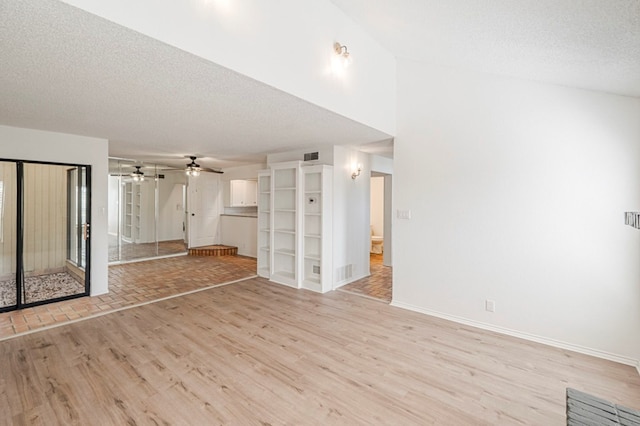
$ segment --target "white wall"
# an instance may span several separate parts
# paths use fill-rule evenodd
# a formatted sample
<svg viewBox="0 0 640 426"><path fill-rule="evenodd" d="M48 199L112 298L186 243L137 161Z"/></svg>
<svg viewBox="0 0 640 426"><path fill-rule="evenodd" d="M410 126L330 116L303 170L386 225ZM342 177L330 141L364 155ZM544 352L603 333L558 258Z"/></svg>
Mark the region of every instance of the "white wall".
<svg viewBox="0 0 640 426"><path fill-rule="evenodd" d="M65 0L65 2L226 67L386 133L395 134L395 59L329 0L304 1L286 0L271 2L256 0L213 1L209 0L171 1L140 0L133 2L125 0ZM348 46L353 63L340 76L330 72L334 41Z"/></svg>
<svg viewBox="0 0 640 426"><path fill-rule="evenodd" d="M318 160L314 160L303 163L306 164L317 164L334 165L334 150L333 146L322 146L320 147L310 147L289 151L269 154L267 157L267 164L291 161L304 161L304 153L309 153L318 152Z"/></svg>
<svg viewBox="0 0 640 426"><path fill-rule="evenodd" d="M384 177L380 176L378 177L371 177L370 196L370 224L375 236L384 236L384 195Z"/></svg>
<svg viewBox="0 0 640 426"><path fill-rule="evenodd" d="M246 256L256 258L257 256L257 218L251 217L232 216L222 215L220 222L220 232L221 244L236 247L238 248L238 255Z"/></svg>
<svg viewBox="0 0 640 426"><path fill-rule="evenodd" d="M372 154L371 157L371 172L377 172L387 174L393 174L393 159L391 158L381 156Z"/></svg>
<svg viewBox="0 0 640 426"><path fill-rule="evenodd" d="M453 71L401 60L398 69L398 133L395 142L394 202L396 209L411 209L411 220L394 220L394 304L630 363L640 359L640 232L623 224L623 212L640 210L640 100L535 83ZM485 312L485 298L496 301L496 313Z"/></svg>
<svg viewBox="0 0 640 426"><path fill-rule="evenodd" d="M92 199L91 220L91 296L107 293L108 288L108 276L107 263L108 259L107 220L108 172L108 140L57 133L48 132L4 126L0 126L0 158L92 165L92 184L91 191Z"/></svg>
<svg viewBox="0 0 640 426"><path fill-rule="evenodd" d="M333 253L334 277L334 288L341 286L369 275L370 227L369 229L370 213L370 155L353 148L342 146L334 146L333 208ZM361 164L362 168L361 175L355 180L350 177L356 164ZM352 277L342 277L339 272L341 268L347 267L351 265Z"/></svg>
<svg viewBox="0 0 640 426"><path fill-rule="evenodd" d="M393 195L392 191L393 185L393 176L389 174L384 176L384 240L383 263L384 266L393 266L393 234L392 230L393 218Z"/></svg>

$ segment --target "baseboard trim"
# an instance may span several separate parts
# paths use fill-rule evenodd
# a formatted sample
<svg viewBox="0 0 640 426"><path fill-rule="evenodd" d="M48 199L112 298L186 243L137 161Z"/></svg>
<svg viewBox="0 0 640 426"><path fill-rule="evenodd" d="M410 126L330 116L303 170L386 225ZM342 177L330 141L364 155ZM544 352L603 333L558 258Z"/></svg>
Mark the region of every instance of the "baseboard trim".
<svg viewBox="0 0 640 426"><path fill-rule="evenodd" d="M393 300L390 305L396 307L451 321L462 324L518 338L543 344L554 347L592 356L630 366L635 367L640 376L640 360L618 355L603 351L585 347L540 336L510 329L494 325L439 312L402 302L398 302Z"/></svg>

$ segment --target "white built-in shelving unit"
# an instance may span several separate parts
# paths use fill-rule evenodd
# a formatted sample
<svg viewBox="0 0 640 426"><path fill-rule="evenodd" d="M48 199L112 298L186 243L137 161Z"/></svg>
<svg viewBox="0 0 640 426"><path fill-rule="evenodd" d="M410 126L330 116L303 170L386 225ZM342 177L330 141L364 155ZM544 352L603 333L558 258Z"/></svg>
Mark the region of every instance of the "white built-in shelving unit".
<svg viewBox="0 0 640 426"><path fill-rule="evenodd" d="M273 182L272 189L272 259L271 280L283 284L295 287L299 287L298 279L299 275L298 261L299 249L298 233L299 229L299 203L298 199L299 193L298 189L299 181L299 163L283 163L272 165L272 178Z"/></svg>
<svg viewBox="0 0 640 426"><path fill-rule="evenodd" d="M271 174L270 170L265 170L258 173L258 187L257 191L258 205L258 218L257 223L258 229L257 244L258 248L257 259L257 274L262 277L266 278L270 278L271 272Z"/></svg>
<svg viewBox="0 0 640 426"><path fill-rule="evenodd" d="M288 162L270 165L272 169L258 173L258 275L284 285L324 292L331 289L331 205L332 167L323 165L303 166L301 162Z"/></svg>
<svg viewBox="0 0 640 426"><path fill-rule="evenodd" d="M133 205L134 201L134 195L133 191L134 187L133 183L128 182L123 184L123 194L122 192L123 200L122 204L123 214L122 230L121 232L123 240L129 242L133 242L134 238L134 209Z"/></svg>
<svg viewBox="0 0 640 426"><path fill-rule="evenodd" d="M313 291L324 292L331 290L331 235L332 218L331 211L332 167L324 165L303 167L303 181L304 195L302 204L304 213L303 226L303 236L302 287Z"/></svg>

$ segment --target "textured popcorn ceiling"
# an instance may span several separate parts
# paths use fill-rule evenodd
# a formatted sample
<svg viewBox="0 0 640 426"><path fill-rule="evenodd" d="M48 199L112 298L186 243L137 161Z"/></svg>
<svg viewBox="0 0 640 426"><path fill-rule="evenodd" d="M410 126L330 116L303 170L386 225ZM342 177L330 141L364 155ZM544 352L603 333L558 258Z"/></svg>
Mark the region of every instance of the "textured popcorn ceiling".
<svg viewBox="0 0 640 426"><path fill-rule="evenodd" d="M640 0L352 0L331 0L397 57L417 60L443 65L524 78L638 97L640 96Z"/></svg>
<svg viewBox="0 0 640 426"><path fill-rule="evenodd" d="M183 167L184 155L198 154L203 167L222 167L262 160L267 152L321 144L358 144L375 142L370 149L384 153L389 151L389 136L236 73L55 0L0 0L0 124L79 134L110 139L110 155ZM640 0L331 0L396 56L446 65L640 97Z"/></svg>
<svg viewBox="0 0 640 426"><path fill-rule="evenodd" d="M198 163L206 167L227 167L242 163L262 161L265 153L311 145L334 144L358 144L388 140L391 136L350 120L195 56L60 2L52 0L0 0L0 124L107 138L110 142L110 155L181 167L188 162L183 155L198 154Z"/></svg>

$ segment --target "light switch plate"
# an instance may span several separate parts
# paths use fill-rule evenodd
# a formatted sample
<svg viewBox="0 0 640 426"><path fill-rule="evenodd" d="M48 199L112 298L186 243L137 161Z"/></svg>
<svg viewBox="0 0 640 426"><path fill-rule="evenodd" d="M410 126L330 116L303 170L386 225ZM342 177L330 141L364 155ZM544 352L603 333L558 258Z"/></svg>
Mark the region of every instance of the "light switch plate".
<svg viewBox="0 0 640 426"><path fill-rule="evenodd" d="M411 219L411 210L404 210L398 209L397 212L397 217L398 219L407 220Z"/></svg>

